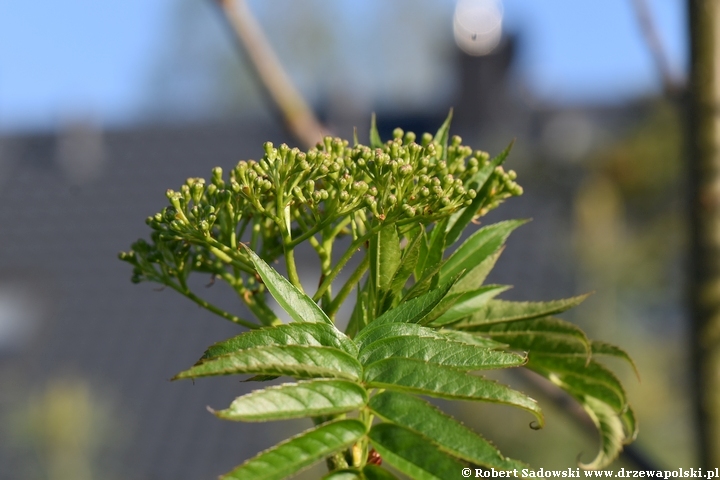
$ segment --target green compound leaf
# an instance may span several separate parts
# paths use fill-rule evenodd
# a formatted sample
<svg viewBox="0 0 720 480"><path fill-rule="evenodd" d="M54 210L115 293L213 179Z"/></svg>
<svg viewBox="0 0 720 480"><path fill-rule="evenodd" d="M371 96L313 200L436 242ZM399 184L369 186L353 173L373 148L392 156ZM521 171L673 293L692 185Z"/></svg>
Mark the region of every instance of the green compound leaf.
<svg viewBox="0 0 720 480"><path fill-rule="evenodd" d="M453 368L425 363L419 360L399 358L390 358L371 364L365 368L364 381L367 386L450 399L470 400L506 404L524 409L536 416L539 427L544 426L544 420L539 407L533 399L515 390L484 378L463 373Z"/></svg>
<svg viewBox="0 0 720 480"><path fill-rule="evenodd" d="M358 331L364 329L370 321L370 312L368 311L369 297L368 286L370 282L366 281L365 285L361 288L359 283L356 288L356 302L349 320L345 333L351 337L355 337L357 335Z"/></svg>
<svg viewBox="0 0 720 480"><path fill-rule="evenodd" d="M362 422L355 420L341 420L324 424L306 431L259 454L225 475L221 476L221 480L280 480L297 473L321 460L326 457L351 445L365 435L366 427Z"/></svg>
<svg viewBox="0 0 720 480"><path fill-rule="evenodd" d="M450 109L449 113L445 120L436 133L433 139L434 141L438 142L442 149L441 158L443 160L447 160L448 148L449 133L450 127L452 120L454 110Z"/></svg>
<svg viewBox="0 0 720 480"><path fill-rule="evenodd" d="M437 331L449 340L491 349L500 349L507 348L508 345L500 342L469 333L455 330L444 329Z"/></svg>
<svg viewBox="0 0 720 480"><path fill-rule="evenodd" d="M270 421L313 416L330 415L343 413L363 407L367 402L367 394L365 388L356 383L342 380L314 380L270 387L236 398L228 409L214 412L216 416L229 420L252 422Z"/></svg>
<svg viewBox="0 0 720 480"><path fill-rule="evenodd" d="M494 267L504 249L504 245L503 245L475 266L468 269L455 284L452 289L452 293L464 292L474 290L481 286Z"/></svg>
<svg viewBox="0 0 720 480"><path fill-rule="evenodd" d="M368 254L370 261L370 274L374 280L374 284L380 293L389 290L394 276L397 271L401 261L401 250L396 224L391 224L385 226L370 240Z"/></svg>
<svg viewBox="0 0 720 480"><path fill-rule="evenodd" d="M451 216L449 221L446 225L447 233L446 237L447 245L452 245L459 239L462 233L475 216L487 197L485 189L483 188L497 167L503 163L511 151L514 142L513 140L503 151L484 166L466 183L466 187L474 189L479 193L473 200L470 206L460 210Z"/></svg>
<svg viewBox="0 0 720 480"><path fill-rule="evenodd" d="M436 330L413 323L391 323L376 326L372 325L364 330L355 340L358 346L362 349L370 345L376 341L391 337L407 336L424 337L440 339L448 339L444 335Z"/></svg>
<svg viewBox="0 0 720 480"><path fill-rule="evenodd" d="M550 354L535 354L531 352L528 367L544 376L574 397L588 413L598 429L601 439L601 448L594 460L581 466L592 469L603 468L612 462L619 455L623 445L633 441L637 433L637 425L634 414L628 403L622 386L612 372L593 360L587 361L586 357L574 355Z"/></svg>
<svg viewBox="0 0 720 480"><path fill-rule="evenodd" d="M560 319L548 317L531 320L523 320L501 323L473 325L469 327L463 322L453 325L453 328L459 328L486 336L496 341L506 344L512 348L537 353L570 354L581 356L587 360L591 352L589 340L581 329L570 323Z"/></svg>
<svg viewBox="0 0 720 480"><path fill-rule="evenodd" d="M629 404L626 410L621 416L621 419L623 423L625 430L625 437L624 444L628 444L632 442L636 439L638 432L638 426L634 412Z"/></svg>
<svg viewBox="0 0 720 480"><path fill-rule="evenodd" d="M440 282L445 281L481 263L500 249L507 238L513 230L526 223L528 220L509 220L490 225L482 228L469 237L463 244L459 246L447 260L440 270Z"/></svg>
<svg viewBox="0 0 720 480"><path fill-rule="evenodd" d="M322 480L365 480L365 478L360 471L353 469L348 469L344 470L340 470L331 472L326 475L322 477Z"/></svg>
<svg viewBox="0 0 720 480"><path fill-rule="evenodd" d="M445 217L435 225L431 231L428 240L426 244L421 244L420 258L416 267L415 274L417 282L413 290L422 289L426 290L430 285L429 281L436 271L438 271L443 261L443 256L446 246L446 237L447 233L445 229L448 221Z"/></svg>
<svg viewBox="0 0 720 480"><path fill-rule="evenodd" d="M624 442L626 438L622 421L614 411L604 402L590 396L582 396L577 398L592 420L598 429L601 437L601 446L600 450L594 459L590 462L585 464L581 463L580 466L586 469L596 469L603 468L611 463L619 454L622 450Z"/></svg>
<svg viewBox="0 0 720 480"><path fill-rule="evenodd" d="M488 302L486 306L476 313L469 319L457 328L469 328L476 325L532 319L561 313L582 303L590 294L586 294L566 299L544 302L515 302L511 301L495 300Z"/></svg>
<svg viewBox="0 0 720 480"><path fill-rule="evenodd" d="M299 290L264 261L259 257L249 248L245 248L245 252L247 253L254 265L257 271L273 297L290 316L297 322L322 323L333 325L333 323L312 299Z"/></svg>
<svg viewBox="0 0 720 480"><path fill-rule="evenodd" d="M255 347L266 346L292 345L333 347L343 351L353 356L357 355L358 348L348 337L331 325L316 323L293 323L252 330L213 345L206 351L201 360L207 359Z"/></svg>
<svg viewBox="0 0 720 480"><path fill-rule="evenodd" d="M387 423L381 423L372 427L368 435L373 446L385 462L394 467L414 480L443 480L456 478L464 465L454 459L440 450L432 443L419 434L402 427Z"/></svg>
<svg viewBox="0 0 720 480"><path fill-rule="evenodd" d="M489 442L485 439L427 402L416 397L400 393L386 391L375 396L370 400L369 407L380 417L386 421L405 427L425 436L447 452L466 461L486 467L502 470L522 469L527 466L521 462L506 458Z"/></svg>
<svg viewBox="0 0 720 480"><path fill-rule="evenodd" d="M366 465L363 469L363 474L367 480L397 480L397 477L392 474L386 470L378 466L374 465Z"/></svg>
<svg viewBox="0 0 720 480"><path fill-rule="evenodd" d="M367 346L360 352L359 360L362 364L367 365L390 357L407 358L414 359L467 371L474 370L503 368L519 366L525 363L525 357L513 353L497 351L457 342L435 338L411 336L396 336L382 339Z"/></svg>
<svg viewBox="0 0 720 480"><path fill-rule="evenodd" d="M419 296L403 302L396 307L387 311L371 322L370 328L385 324L394 323L421 323L425 317L432 312L437 305L443 300L453 285L453 280Z"/></svg>
<svg viewBox="0 0 720 480"><path fill-rule="evenodd" d="M595 459L586 464L580 464L585 468L595 469L607 466L619 455L623 445L633 441L637 433L637 425L633 411L628 404L621 384L611 372L595 361L586 362L583 358L569 355L535 355L531 353L528 367L544 376L574 397L588 413L598 429L601 439L601 448Z"/></svg>
<svg viewBox="0 0 720 480"><path fill-rule="evenodd" d="M433 326L445 326L456 322L471 315L489 302L493 298L504 291L508 290L511 287L502 285L488 285L475 290L448 296L443 303L447 302L450 307L429 323ZM439 312L443 310L443 304L436 310ZM434 317L431 314L429 318Z"/></svg>
<svg viewBox="0 0 720 480"><path fill-rule="evenodd" d="M192 378L209 376L242 374L290 376L298 378L312 378L325 377L356 380L361 376L362 368L355 358L335 348L286 345L252 348L210 359L176 375L173 379Z"/></svg>
<svg viewBox="0 0 720 480"><path fill-rule="evenodd" d="M591 347L593 355L600 355L611 356L626 361L632 368L637 378L640 379L639 372L635 363L626 351L614 345L599 341L592 341Z"/></svg>
<svg viewBox="0 0 720 480"><path fill-rule="evenodd" d="M419 229L419 233L415 235L404 249L401 261L392 279L390 287L390 294L394 296L400 293L414 271L419 259L421 245L425 240L424 230Z"/></svg>
<svg viewBox="0 0 720 480"><path fill-rule="evenodd" d="M570 392L575 395L590 395L609 405L618 413L623 412L627 406L626 395L620 382L612 372L599 363L593 360L588 361L584 358L575 356L544 354L537 354L530 352L527 368L537 371Z"/></svg>

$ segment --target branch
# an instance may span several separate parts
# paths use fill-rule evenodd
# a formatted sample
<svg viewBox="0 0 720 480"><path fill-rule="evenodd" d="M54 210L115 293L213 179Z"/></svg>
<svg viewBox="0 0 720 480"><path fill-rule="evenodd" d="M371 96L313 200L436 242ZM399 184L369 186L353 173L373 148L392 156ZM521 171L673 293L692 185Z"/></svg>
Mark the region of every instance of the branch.
<svg viewBox="0 0 720 480"><path fill-rule="evenodd" d="M660 40L656 27L649 10L646 0L633 0L633 5L642 36L652 56L653 60L662 80L664 93L671 97L679 93L683 88L682 82L674 75L669 61L669 57Z"/></svg>
<svg viewBox="0 0 720 480"><path fill-rule="evenodd" d="M216 0L222 11L226 20L233 30L240 45L248 56L253 70L261 85L280 112L290 133L307 148L313 147L327 135L327 131L319 122L310 107L293 84L265 36L260 26L250 11L245 0Z"/></svg>

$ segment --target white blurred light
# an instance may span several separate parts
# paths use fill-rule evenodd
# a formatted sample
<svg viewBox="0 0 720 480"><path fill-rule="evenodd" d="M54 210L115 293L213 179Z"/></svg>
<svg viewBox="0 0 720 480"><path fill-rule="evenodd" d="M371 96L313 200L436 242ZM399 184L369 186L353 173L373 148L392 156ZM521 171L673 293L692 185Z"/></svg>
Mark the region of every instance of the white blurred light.
<svg viewBox="0 0 720 480"><path fill-rule="evenodd" d="M453 22L453 28L456 44L468 55L478 56L489 54L497 47L501 40L502 30L503 8L499 0L459 0L456 6Z"/></svg>
<svg viewBox="0 0 720 480"><path fill-rule="evenodd" d="M30 339L37 327L42 313L41 303L26 287L5 283L0 283L0 353L20 350Z"/></svg>

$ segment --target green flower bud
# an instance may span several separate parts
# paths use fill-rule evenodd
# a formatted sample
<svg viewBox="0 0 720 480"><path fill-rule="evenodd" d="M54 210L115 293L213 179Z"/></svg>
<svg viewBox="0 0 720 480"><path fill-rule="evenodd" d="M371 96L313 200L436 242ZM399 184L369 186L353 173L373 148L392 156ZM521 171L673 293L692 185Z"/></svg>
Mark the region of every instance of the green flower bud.
<svg viewBox="0 0 720 480"><path fill-rule="evenodd" d="M295 161L301 151L297 148L293 148L288 152L287 156L287 160L286 160L289 165L294 165Z"/></svg>
<svg viewBox="0 0 720 480"><path fill-rule="evenodd" d="M290 149L287 144L283 143L278 148L278 154L281 156L279 157L285 159L289 153Z"/></svg>
<svg viewBox="0 0 720 480"><path fill-rule="evenodd" d="M224 182L222 178L222 174L223 172L221 167L215 167L212 171L212 184L218 187L222 187L224 186Z"/></svg>
<svg viewBox="0 0 720 480"><path fill-rule="evenodd" d="M352 188L353 194L354 192L357 196L358 195L362 194L368 190L368 186L366 182L362 181L358 181L353 183Z"/></svg>
<svg viewBox="0 0 720 480"><path fill-rule="evenodd" d="M413 207L407 204L403 204L402 207L402 208L406 215L409 215L407 216L411 217L415 216L416 212L416 209Z"/></svg>
<svg viewBox="0 0 720 480"><path fill-rule="evenodd" d="M292 192L293 196L301 201L305 201L304 195L302 194L302 190L297 186L296 186L292 188Z"/></svg>
<svg viewBox="0 0 720 480"><path fill-rule="evenodd" d="M314 192L315 188L315 181L311 180L307 180L305 183L305 189L306 189L308 193L312 194Z"/></svg>

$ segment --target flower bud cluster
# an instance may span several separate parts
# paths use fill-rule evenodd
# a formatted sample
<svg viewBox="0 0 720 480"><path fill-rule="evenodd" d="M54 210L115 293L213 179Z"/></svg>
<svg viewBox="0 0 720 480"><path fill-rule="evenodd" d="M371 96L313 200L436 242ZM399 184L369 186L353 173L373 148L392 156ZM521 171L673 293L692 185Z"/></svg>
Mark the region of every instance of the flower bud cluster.
<svg viewBox="0 0 720 480"><path fill-rule="evenodd" d="M494 165L487 154L463 145L460 137L454 136L444 145L428 132L418 139L414 133L396 129L391 140L374 148L359 144L352 146L344 139L327 137L306 153L283 144L277 147L269 142L264 144L264 156L259 160L240 161L225 179L220 167L213 169L209 184L203 178L189 178L179 191L167 190L169 205L146 221L153 230L152 243L135 243L132 252L121 255L136 266L138 280L154 275L148 265L166 263L175 269L201 269L213 262L213 256L204 245L212 239L234 250L241 239L236 237L238 225L251 219L256 232L261 235L263 244L278 247L300 232L333 225L357 211L378 222L426 223L438 220L463 208L473 208L476 216L483 215L508 197L521 194L522 190L515 182L515 173ZM176 255L189 257L182 261L169 262Z"/></svg>
<svg viewBox="0 0 720 480"><path fill-rule="evenodd" d="M154 215L147 218L146 223L152 228L151 243L141 239L134 243L130 252L121 252L120 259L134 265L132 281L136 283L145 280L163 282L168 277L186 277L190 270L212 272L211 265L216 261L204 244L204 240L209 237L218 237L222 232L215 224L220 223L228 225L232 222L231 230L235 228L237 222L234 214L233 197L225 187L221 168L213 169L210 185L203 178L189 178L179 191L169 190L165 194L171 204Z"/></svg>

